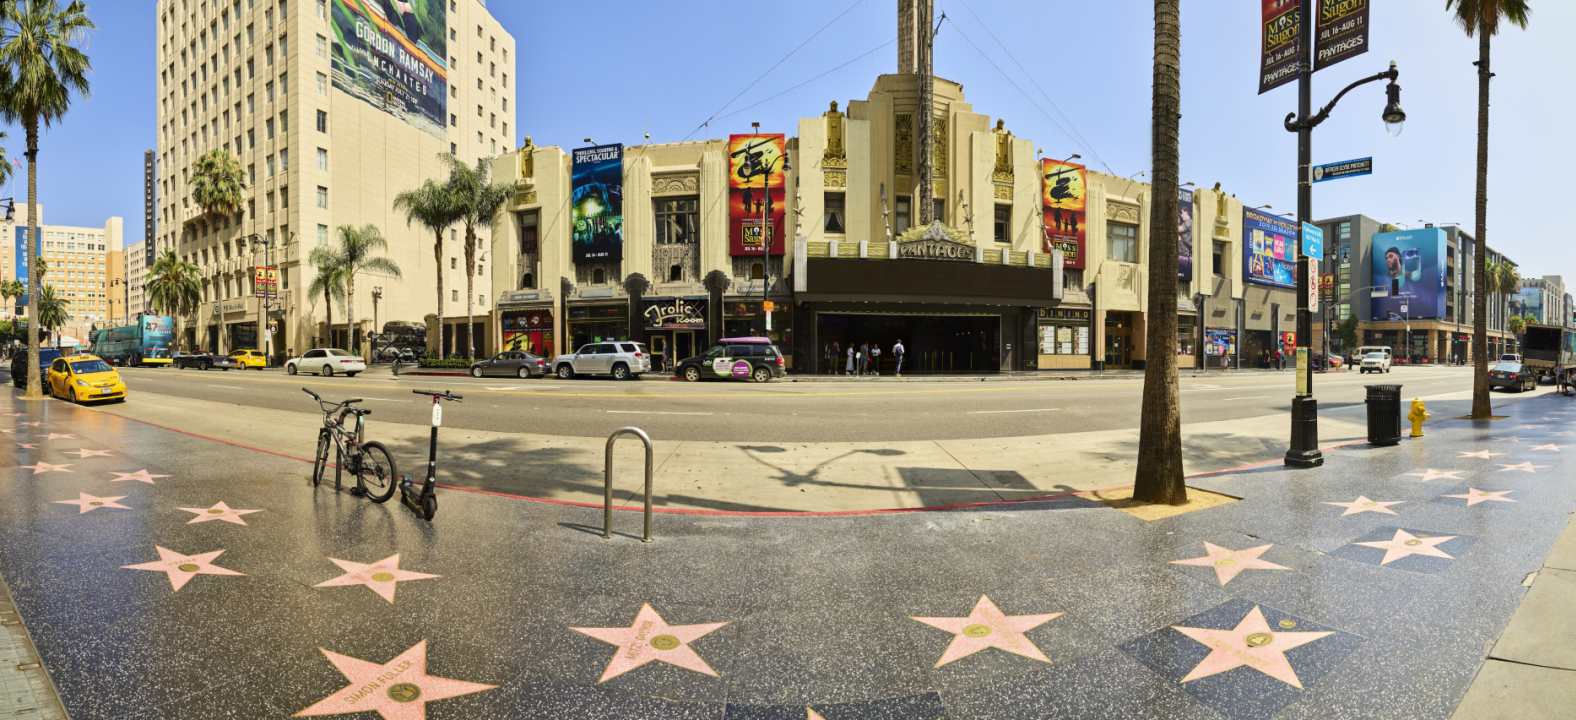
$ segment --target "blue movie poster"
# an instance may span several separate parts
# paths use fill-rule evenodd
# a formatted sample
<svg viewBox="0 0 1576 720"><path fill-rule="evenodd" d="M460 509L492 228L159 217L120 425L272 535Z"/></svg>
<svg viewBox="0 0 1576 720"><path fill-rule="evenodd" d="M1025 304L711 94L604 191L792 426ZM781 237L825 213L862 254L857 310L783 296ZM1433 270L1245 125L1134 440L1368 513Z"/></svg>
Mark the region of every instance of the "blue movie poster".
<svg viewBox="0 0 1576 720"><path fill-rule="evenodd" d="M622 259L622 144L612 144L575 149L572 156L572 256L574 262L616 262Z"/></svg>
<svg viewBox="0 0 1576 720"><path fill-rule="evenodd" d="M1296 288L1296 246L1299 235L1296 223L1290 219L1244 207L1243 216L1244 280L1249 283L1287 288Z"/></svg>
<svg viewBox="0 0 1576 720"><path fill-rule="evenodd" d="M28 227L17 226L15 230L16 234L14 242L15 272L15 279L21 283L24 289L28 287L28 283L31 254L28 247ZM16 307L20 308L28 305L29 297L25 291L16 301Z"/></svg>
<svg viewBox="0 0 1576 720"><path fill-rule="evenodd" d="M1415 230L1380 233L1373 236L1371 257L1371 320L1439 319L1445 315L1445 255L1446 233L1437 227Z"/></svg>

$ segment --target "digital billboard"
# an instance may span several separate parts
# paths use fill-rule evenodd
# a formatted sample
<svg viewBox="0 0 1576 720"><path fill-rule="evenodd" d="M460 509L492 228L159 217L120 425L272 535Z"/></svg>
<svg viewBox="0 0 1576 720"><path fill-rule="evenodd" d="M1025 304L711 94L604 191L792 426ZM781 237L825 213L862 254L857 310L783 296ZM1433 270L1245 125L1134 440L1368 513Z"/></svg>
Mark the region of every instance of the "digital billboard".
<svg viewBox="0 0 1576 720"><path fill-rule="evenodd" d="M783 256L787 243L784 236L786 200L785 163L785 136L781 134L730 134L728 145L729 167L729 247L731 256L760 256L767 252L765 239L770 239L770 255ZM763 215L769 220L769 234L763 236Z"/></svg>
<svg viewBox="0 0 1576 720"><path fill-rule="evenodd" d="M330 30L332 34L331 74L334 87L435 136L445 137L447 128L447 0L332 0Z"/></svg>
<svg viewBox="0 0 1576 720"><path fill-rule="evenodd" d="M1057 248L1062 249L1065 269L1081 269L1085 267L1086 231L1086 188L1087 172L1085 166L1059 160L1043 159L1041 168L1043 216L1045 235L1044 252L1048 254Z"/></svg>
<svg viewBox="0 0 1576 720"><path fill-rule="evenodd" d="M575 149L572 153L572 238L573 262L600 261L618 261L622 259L622 144L611 144Z"/></svg>
<svg viewBox="0 0 1576 720"><path fill-rule="evenodd" d="M1438 228L1379 233L1373 236L1371 255L1371 320L1439 319L1443 317L1445 309L1445 258L1446 232Z"/></svg>
<svg viewBox="0 0 1576 720"><path fill-rule="evenodd" d="M1255 284L1286 288L1296 288L1296 243L1299 236L1297 224L1290 219L1250 208L1243 208L1244 281Z"/></svg>

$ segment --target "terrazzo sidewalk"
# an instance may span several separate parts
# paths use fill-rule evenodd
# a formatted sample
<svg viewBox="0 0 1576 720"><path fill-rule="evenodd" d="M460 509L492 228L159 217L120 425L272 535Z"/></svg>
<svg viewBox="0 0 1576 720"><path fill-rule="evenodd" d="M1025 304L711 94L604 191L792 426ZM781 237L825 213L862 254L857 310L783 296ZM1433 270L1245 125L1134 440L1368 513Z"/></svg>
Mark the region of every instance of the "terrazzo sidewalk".
<svg viewBox="0 0 1576 720"><path fill-rule="evenodd" d="M0 402L0 568L67 712L76 720L281 717L794 720L1025 718L1446 718L1454 711L1573 511L1576 401L1552 396L1507 405L1513 418L1482 427L1452 420L1433 425L1428 438L1391 448L1346 447L1330 451L1323 469L1295 472L1269 467L1200 479L1195 484L1242 500L1153 522L1079 498L926 513L817 518L660 515L654 543L598 537L599 511L442 490L438 517L428 526L396 504L376 505L306 483L307 465L52 402ZM638 514L614 517L621 534L639 530Z"/></svg>

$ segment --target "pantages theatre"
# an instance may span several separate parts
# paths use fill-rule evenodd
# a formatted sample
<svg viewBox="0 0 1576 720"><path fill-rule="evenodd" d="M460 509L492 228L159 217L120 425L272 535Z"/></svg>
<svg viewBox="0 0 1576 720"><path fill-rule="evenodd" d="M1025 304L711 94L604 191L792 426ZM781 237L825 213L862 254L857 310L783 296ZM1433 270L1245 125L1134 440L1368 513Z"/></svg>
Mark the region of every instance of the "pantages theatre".
<svg viewBox="0 0 1576 720"><path fill-rule="evenodd" d="M1091 171L1067 159L1070 149L1041 158L1034 145L966 103L962 85L931 74L932 1L899 2L898 73L879 76L866 98L801 119L792 132L759 131L703 141L621 147L621 172L599 178L598 221L619 230L593 253L571 241L572 227L586 217L576 183L588 174L574 149L531 144L495 161L494 177L515 177L517 194L494 226L492 280L497 293L489 348L524 342L538 349L568 350L598 340L634 339L646 342L664 368L724 337L767 334L784 350L792 373L831 373L845 366L847 347L879 344L884 372L891 372L891 347L901 339L907 350L904 373L971 373L1143 363L1143 242L1148 224L1148 185ZM1165 351L1194 352L1191 335ZM1228 301L1241 290L1215 288ZM1180 312L1197 314L1193 302L1183 302ZM1209 275L1206 252L1199 273Z"/></svg>

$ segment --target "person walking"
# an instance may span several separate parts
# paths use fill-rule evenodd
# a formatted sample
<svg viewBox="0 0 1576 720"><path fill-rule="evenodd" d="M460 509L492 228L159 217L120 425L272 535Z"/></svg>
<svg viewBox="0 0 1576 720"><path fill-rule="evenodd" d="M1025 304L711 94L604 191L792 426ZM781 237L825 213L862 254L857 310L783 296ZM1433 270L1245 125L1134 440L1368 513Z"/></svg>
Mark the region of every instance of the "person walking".
<svg viewBox="0 0 1576 720"><path fill-rule="evenodd" d="M895 362L895 376L901 377L906 349L901 340L899 338L893 347L893 354Z"/></svg>
<svg viewBox="0 0 1576 720"><path fill-rule="evenodd" d="M879 343L871 344L871 357L872 374L878 376L880 375L880 369L879 365L881 353Z"/></svg>
<svg viewBox="0 0 1576 720"><path fill-rule="evenodd" d="M830 344L829 356L829 360L827 364L827 373L836 375L837 370L836 366L841 357L841 350L840 343L835 340Z"/></svg>
<svg viewBox="0 0 1576 720"><path fill-rule="evenodd" d="M851 343L846 350L846 364L845 375L853 376L855 372L856 352L854 347Z"/></svg>
<svg viewBox="0 0 1576 720"><path fill-rule="evenodd" d="M862 376L866 361L868 346L862 343L858 349L854 351L854 372L855 376Z"/></svg>

